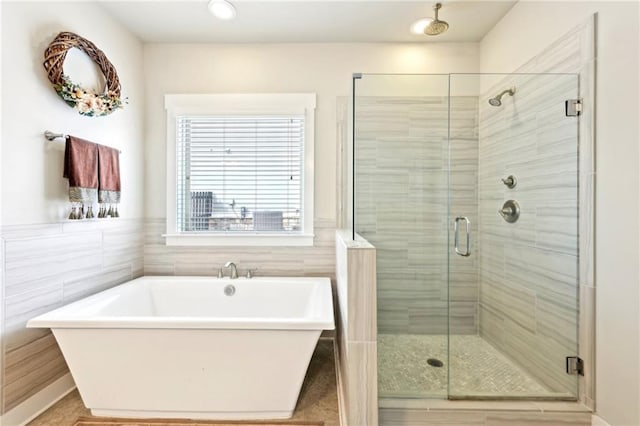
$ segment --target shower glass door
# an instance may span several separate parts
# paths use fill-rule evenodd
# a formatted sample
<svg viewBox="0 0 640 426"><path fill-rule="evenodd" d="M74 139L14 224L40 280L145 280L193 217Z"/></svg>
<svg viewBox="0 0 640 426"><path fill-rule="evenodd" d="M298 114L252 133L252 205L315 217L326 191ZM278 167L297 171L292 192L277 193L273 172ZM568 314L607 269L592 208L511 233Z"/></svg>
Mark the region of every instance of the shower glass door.
<svg viewBox="0 0 640 426"><path fill-rule="evenodd" d="M578 377L566 373L566 358L578 355L578 116L567 116L566 101L578 98L578 77L573 74L497 74L394 75L364 74L354 78L352 166L352 221L355 232L375 246L377 251L378 395L385 399L428 398L533 399L577 399Z"/></svg>
<svg viewBox="0 0 640 426"><path fill-rule="evenodd" d="M378 394L384 398L447 398L448 295L447 278L447 256L448 246L447 223L449 75L377 75L365 74L355 82L354 111L355 125L355 201L355 231L375 246L377 251L378 343ZM428 359L439 360L440 367L429 367Z"/></svg>
<svg viewBox="0 0 640 426"><path fill-rule="evenodd" d="M578 355L578 116L567 116L566 101L578 98L578 77L573 74L512 74L508 75L450 75L450 145L449 229L454 234L457 220L457 248L452 234L449 261L449 398L498 398L575 399L577 395L577 376L566 373L566 357Z"/></svg>

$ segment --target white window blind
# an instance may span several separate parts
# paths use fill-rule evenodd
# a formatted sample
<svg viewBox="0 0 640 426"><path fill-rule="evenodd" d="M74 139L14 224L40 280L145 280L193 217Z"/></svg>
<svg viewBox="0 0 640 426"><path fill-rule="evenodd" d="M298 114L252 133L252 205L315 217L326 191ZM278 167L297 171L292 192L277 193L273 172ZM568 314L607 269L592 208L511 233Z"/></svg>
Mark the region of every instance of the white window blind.
<svg viewBox="0 0 640 426"><path fill-rule="evenodd" d="M177 228L180 232L199 233L250 233L301 234L304 216L303 207L303 196L305 117L300 115L186 116L176 116L176 210Z"/></svg>

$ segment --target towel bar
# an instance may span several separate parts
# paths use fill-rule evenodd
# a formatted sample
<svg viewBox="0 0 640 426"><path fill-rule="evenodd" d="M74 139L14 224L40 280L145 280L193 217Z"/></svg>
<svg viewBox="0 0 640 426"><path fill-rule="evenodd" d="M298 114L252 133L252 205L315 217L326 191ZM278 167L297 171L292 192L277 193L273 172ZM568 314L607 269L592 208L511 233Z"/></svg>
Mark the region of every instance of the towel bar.
<svg viewBox="0 0 640 426"><path fill-rule="evenodd" d="M60 133L54 133L48 130L44 132L44 134L45 138L49 141L53 141L59 138L66 139L67 137L67 135ZM122 151L118 149L119 153L122 153Z"/></svg>

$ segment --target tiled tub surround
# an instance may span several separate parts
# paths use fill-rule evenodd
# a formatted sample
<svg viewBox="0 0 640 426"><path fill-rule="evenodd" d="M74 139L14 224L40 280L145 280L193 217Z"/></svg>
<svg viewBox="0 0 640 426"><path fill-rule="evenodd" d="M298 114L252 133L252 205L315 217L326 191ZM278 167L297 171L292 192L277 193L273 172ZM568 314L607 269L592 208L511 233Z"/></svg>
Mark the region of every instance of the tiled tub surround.
<svg viewBox="0 0 640 426"><path fill-rule="evenodd" d="M447 97L415 97L357 96L356 101L356 231L377 248L378 331L382 333L417 334L447 334L449 315L451 315L451 332L455 334L477 334L478 294L476 257L452 259L451 287L447 283L448 266L447 253L449 249L447 235L451 222L448 217L448 180L450 175L452 189L451 215L470 217L472 234L477 232L477 196L475 183L477 179L477 136L478 98L473 96ZM449 171L449 100L455 113L451 118L451 164L455 166ZM472 239L472 251L476 250Z"/></svg>
<svg viewBox="0 0 640 426"><path fill-rule="evenodd" d="M2 336L3 376L2 413L7 412L68 373L68 369L51 333L47 330L25 329L26 322L34 316L142 275L143 271L143 221L119 218L84 222L69 222L28 226L8 226L1 229L2 245L4 253L4 261L1 268L4 273L4 312Z"/></svg>
<svg viewBox="0 0 640 426"><path fill-rule="evenodd" d="M312 276L335 277L335 220L315 219L314 245L310 247L203 247L167 246L162 236L166 231L166 223L164 218L158 219L147 219L145 223L144 275L194 275L209 276L216 275L228 260L236 263L239 275L245 275L248 269L257 268L255 276ZM229 270L224 270L225 277L229 274Z"/></svg>
<svg viewBox="0 0 640 426"><path fill-rule="evenodd" d="M333 277L335 261L335 226L333 220L316 220L314 247L296 248L253 248L244 250L236 248L215 249L166 247L161 236L165 231L164 219L150 220L120 218L116 219L34 225L6 226L0 229L2 255L0 269L4 278L2 347L3 373L1 405L2 413L7 413L50 385L63 379L72 385L67 367L53 336L49 331L24 328L28 319L52 309L138 277L145 273L151 275L215 275L224 262L233 259L238 263L239 273L245 272L248 267L258 267L257 275L272 276L296 275Z"/></svg>

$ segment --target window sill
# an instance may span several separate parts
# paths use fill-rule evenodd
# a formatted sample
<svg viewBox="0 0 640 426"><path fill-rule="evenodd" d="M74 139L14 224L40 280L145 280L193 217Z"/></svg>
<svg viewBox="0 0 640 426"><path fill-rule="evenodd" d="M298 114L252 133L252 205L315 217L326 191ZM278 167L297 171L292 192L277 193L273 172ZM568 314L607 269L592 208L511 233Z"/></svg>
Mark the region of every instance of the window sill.
<svg viewBox="0 0 640 426"><path fill-rule="evenodd" d="M313 246L314 235L303 235L302 234L292 235L247 234L249 235L237 234L214 235L208 234L192 235L184 234L164 234L161 236L165 237L167 246L258 246L262 247L267 246Z"/></svg>

